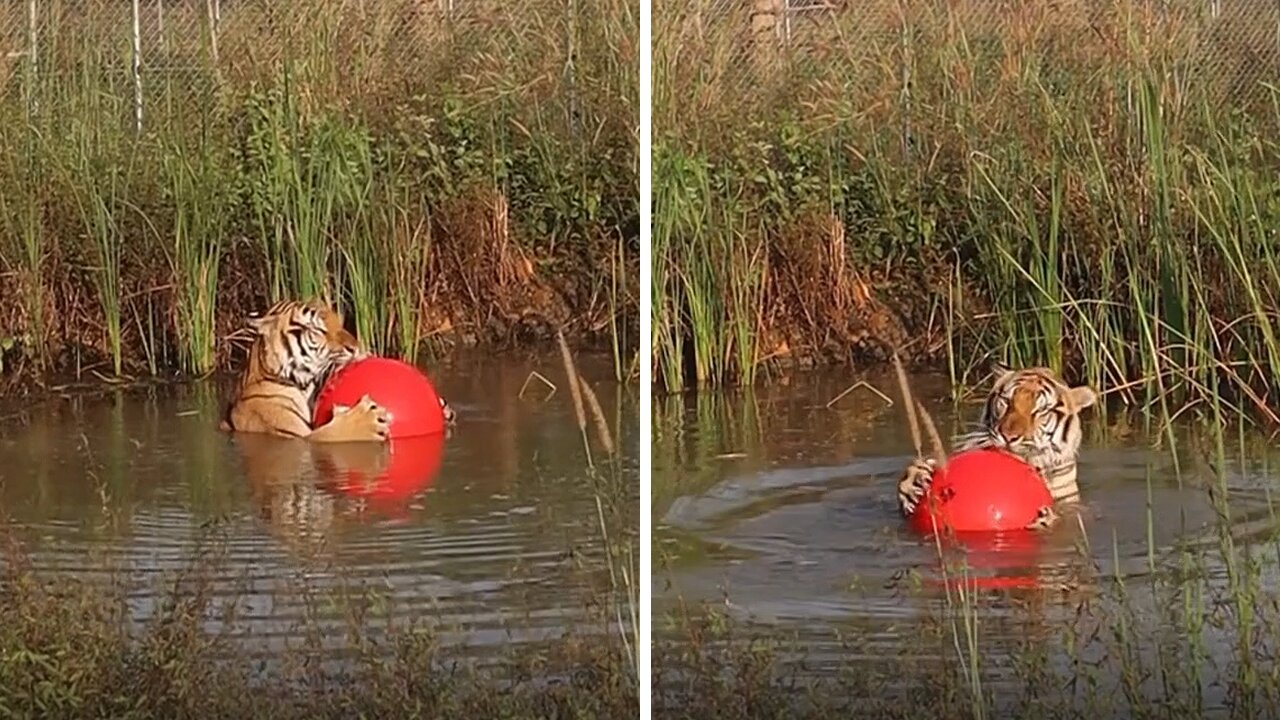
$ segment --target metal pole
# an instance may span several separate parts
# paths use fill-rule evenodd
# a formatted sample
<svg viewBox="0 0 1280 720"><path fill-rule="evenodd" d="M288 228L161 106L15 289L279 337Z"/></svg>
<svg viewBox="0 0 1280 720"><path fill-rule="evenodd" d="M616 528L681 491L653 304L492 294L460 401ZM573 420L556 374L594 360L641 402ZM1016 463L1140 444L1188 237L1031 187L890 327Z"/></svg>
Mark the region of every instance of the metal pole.
<svg viewBox="0 0 1280 720"><path fill-rule="evenodd" d="M569 16L568 29L566 67L566 77L569 95L569 117L570 131L575 137L578 133L579 113L578 101L579 102L576 71L578 19L577 6L576 0L569 0L568 7Z"/></svg>
<svg viewBox="0 0 1280 720"><path fill-rule="evenodd" d="M36 0L28 0L28 51L29 59L28 100L29 113L35 114L38 110L38 94L35 87L38 76L38 44Z"/></svg>
<svg viewBox="0 0 1280 720"><path fill-rule="evenodd" d="M132 69L134 84L135 130L138 134L142 131L143 114L143 95L141 73L140 9L140 0L132 0Z"/></svg>
<svg viewBox="0 0 1280 720"><path fill-rule="evenodd" d="M900 95L902 118L901 139L904 158L909 158L912 151L912 130L911 115L912 111L913 45L911 34L911 27L908 23L906 9L902 8L900 34L902 58L901 63Z"/></svg>
<svg viewBox="0 0 1280 720"><path fill-rule="evenodd" d="M218 48L218 18L220 11L215 0L206 0L206 5L207 17L209 28L209 45L210 59L214 67L215 77L217 77L219 65Z"/></svg>

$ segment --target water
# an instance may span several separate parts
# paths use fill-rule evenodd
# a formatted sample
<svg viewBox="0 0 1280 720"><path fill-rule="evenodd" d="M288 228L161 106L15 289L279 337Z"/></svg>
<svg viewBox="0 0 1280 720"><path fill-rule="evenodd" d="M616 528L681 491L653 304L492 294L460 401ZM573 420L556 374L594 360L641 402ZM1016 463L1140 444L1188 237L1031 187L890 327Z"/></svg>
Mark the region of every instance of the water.
<svg viewBox="0 0 1280 720"><path fill-rule="evenodd" d="M805 661L791 672L813 679L875 667L894 657L926 666L955 651L949 640L921 647L922 630L945 609L944 577L936 545L911 531L897 513L894 484L915 451L899 403L888 404L867 386L826 407L852 382L846 373L809 373L772 382L747 394L740 391L655 399L654 482L655 494L654 625L661 633L663 614L678 617L686 603L706 603L781 644L783 656ZM1038 543L1012 547L975 547L967 557L973 576L982 579L976 599L980 631L978 653L998 683L1001 661L1026 646L1029 603L1055 643L1058 631L1081 620L1082 598L1116 597L1122 581L1132 602L1151 610L1171 600L1154 596L1146 579L1154 573L1167 575L1187 554L1203 558L1206 593L1226 592L1227 569L1216 551L1226 536L1239 549L1251 547L1267 557L1260 575L1264 594L1277 584L1269 494L1276 493L1275 458L1263 437L1227 435L1225 482L1232 520L1225 536L1208 488L1218 485L1212 444L1183 425L1176 426L1177 453L1114 412L1105 421L1090 409L1079 471L1084 502L1079 513ZM933 416L944 439L976 422L985 385L955 408L945 376L914 376L913 388ZM899 395L893 374L877 374L867 381L893 400ZM1208 640L1211 653L1231 654L1229 632ZM1106 618L1092 620L1094 629L1110 630Z"/></svg>
<svg viewBox="0 0 1280 720"><path fill-rule="evenodd" d="M235 605L237 652L270 660L303 640L305 618L321 629L321 643L337 652L350 617L333 591L337 588L375 593L400 619L430 619L446 644L461 644L476 654L561 635L611 631L587 615L582 598L598 593L604 560L595 496L570 398L563 388L546 400L547 388L535 381L518 397L532 370L557 381L564 377L557 355L525 360L468 358L429 369L436 386L459 413L458 425L448 439L417 441L396 452L408 469L392 471L396 483L368 486L362 479L379 477L381 456L356 449L311 449L306 443L224 434L216 428L227 386L206 383L84 395L71 392L37 404L27 414L0 404L0 502L40 569L105 580L128 573L134 617L143 621L155 611L156 591L190 563L200 547L219 547L213 582L214 608ZM638 515L637 390L614 382L608 359L582 358L580 370L596 390L604 412L617 432L630 517L629 527L609 530L634 536ZM384 623L371 612L362 630L376 637Z"/></svg>

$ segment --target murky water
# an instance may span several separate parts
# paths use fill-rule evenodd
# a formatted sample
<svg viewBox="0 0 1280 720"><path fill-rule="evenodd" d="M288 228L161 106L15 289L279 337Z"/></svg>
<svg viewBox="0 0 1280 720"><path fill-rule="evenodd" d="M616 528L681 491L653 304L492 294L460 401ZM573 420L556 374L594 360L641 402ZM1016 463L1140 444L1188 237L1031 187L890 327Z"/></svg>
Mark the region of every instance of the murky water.
<svg viewBox="0 0 1280 720"><path fill-rule="evenodd" d="M104 578L121 569L131 576L135 616L145 618L154 608L156 580L190 565L202 539L217 534L222 554L215 568L215 608L235 598L240 651L269 658L304 633L300 620L312 619L326 644L340 645L349 617L332 599L318 601L306 592L340 587L370 590L402 619L430 619L446 641L480 650L573 633L609 632L585 616L583 597L600 590L603 562L599 517L571 399L563 388L547 399L548 388L535 380L519 395L532 370L556 381L564 376L557 355L523 361L468 357L429 368L436 386L459 412L458 426L447 439L396 441L391 458L359 448L313 448L304 443L220 433L216 427L226 388L212 383L50 399L19 417L13 405L0 408L0 502L41 568ZM609 528L634 536L638 515L637 388L615 383L607 358L583 358L580 370L596 390L622 454L623 480L632 512L628 528ZM376 636L378 621L370 616L366 630Z"/></svg>
<svg viewBox="0 0 1280 720"><path fill-rule="evenodd" d="M655 505L654 626L662 633L662 614L679 615L678 601L705 602L772 637L805 661L801 674L833 674L892 657L927 662L953 650L946 642L921 650L917 625L944 607L943 573L936 544L912 532L896 513L895 482L914 451L903 412L863 386L828 406L852 381L848 374L806 373L753 390L655 399L654 470ZM1278 588L1269 497L1279 492L1266 437L1228 435L1224 475L1232 523L1224 535L1209 487L1218 485L1212 443L1178 425L1175 453L1140 426L1129 425L1114 411L1105 420L1088 410L1079 479L1085 501L1079 513L1047 538L1003 547L974 545L965 558L984 595L979 600L980 654L989 666L1027 641L1026 604L1054 605L1040 619L1055 632L1078 619L1079 596L1114 594L1118 577L1138 604L1169 603L1169 599L1144 598L1141 579L1190 557L1205 557L1203 582L1221 591L1226 584L1226 568L1214 551L1225 541L1271 553L1260 577L1264 588ZM913 377L913 387L947 438L977 421L984 386L956 406L944 376ZM866 379L896 402L897 383L889 373Z"/></svg>

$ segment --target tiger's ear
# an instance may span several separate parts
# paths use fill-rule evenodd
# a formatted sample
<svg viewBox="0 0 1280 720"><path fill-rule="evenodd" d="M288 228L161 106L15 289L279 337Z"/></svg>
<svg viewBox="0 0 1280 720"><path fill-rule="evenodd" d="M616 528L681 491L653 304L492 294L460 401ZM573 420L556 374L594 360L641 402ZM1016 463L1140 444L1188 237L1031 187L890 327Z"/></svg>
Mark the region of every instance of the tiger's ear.
<svg viewBox="0 0 1280 720"><path fill-rule="evenodd" d="M255 333L262 335L268 322L266 315L263 312L255 311L249 313L246 319L246 326Z"/></svg>
<svg viewBox="0 0 1280 720"><path fill-rule="evenodd" d="M992 360L989 367L989 371L994 379L994 383L998 384L1015 371L1002 361L1003 360Z"/></svg>
<svg viewBox="0 0 1280 720"><path fill-rule="evenodd" d="M332 310L332 304L324 297L316 295L306 299L303 304L307 307L317 312L323 313Z"/></svg>
<svg viewBox="0 0 1280 720"><path fill-rule="evenodd" d="M1091 388L1087 386L1077 386L1069 389L1067 393L1069 399L1071 403L1078 411L1093 406L1097 400L1097 393Z"/></svg>

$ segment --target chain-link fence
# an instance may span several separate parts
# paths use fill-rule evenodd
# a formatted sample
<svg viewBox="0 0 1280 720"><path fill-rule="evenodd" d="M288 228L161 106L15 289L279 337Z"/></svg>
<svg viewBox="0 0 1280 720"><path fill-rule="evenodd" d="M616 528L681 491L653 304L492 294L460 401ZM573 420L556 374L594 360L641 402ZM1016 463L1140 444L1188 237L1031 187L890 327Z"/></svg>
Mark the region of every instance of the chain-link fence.
<svg viewBox="0 0 1280 720"><path fill-rule="evenodd" d="M129 104L134 123L142 127L162 99L172 107L176 97L195 102L218 83L281 72L290 59L296 71L315 71L319 65L339 80L357 84L398 65L406 74L426 52L445 53L440 37L479 32L510 21L513 11L486 12L498 7L492 0L365 0L334 4L323 0L9 0L0 7L0 82L4 102L37 102L41 91L91 77L114 99ZM569 0L564 13L574 12L576 0Z"/></svg>
<svg viewBox="0 0 1280 720"><path fill-rule="evenodd" d="M735 55L745 82L761 49L836 63L846 62L850 56L879 52L884 60L906 66L949 43L963 46L979 60L1037 52L1053 61L1072 60L1091 53L1094 66L1140 62L1158 65L1158 72L1177 75L1180 82L1209 82L1225 100L1269 97L1269 85L1280 80L1280 3L1269 0L975 0L671 0L687 2L709 26L716 21L743 25ZM902 75L906 83L911 69L903 68Z"/></svg>

